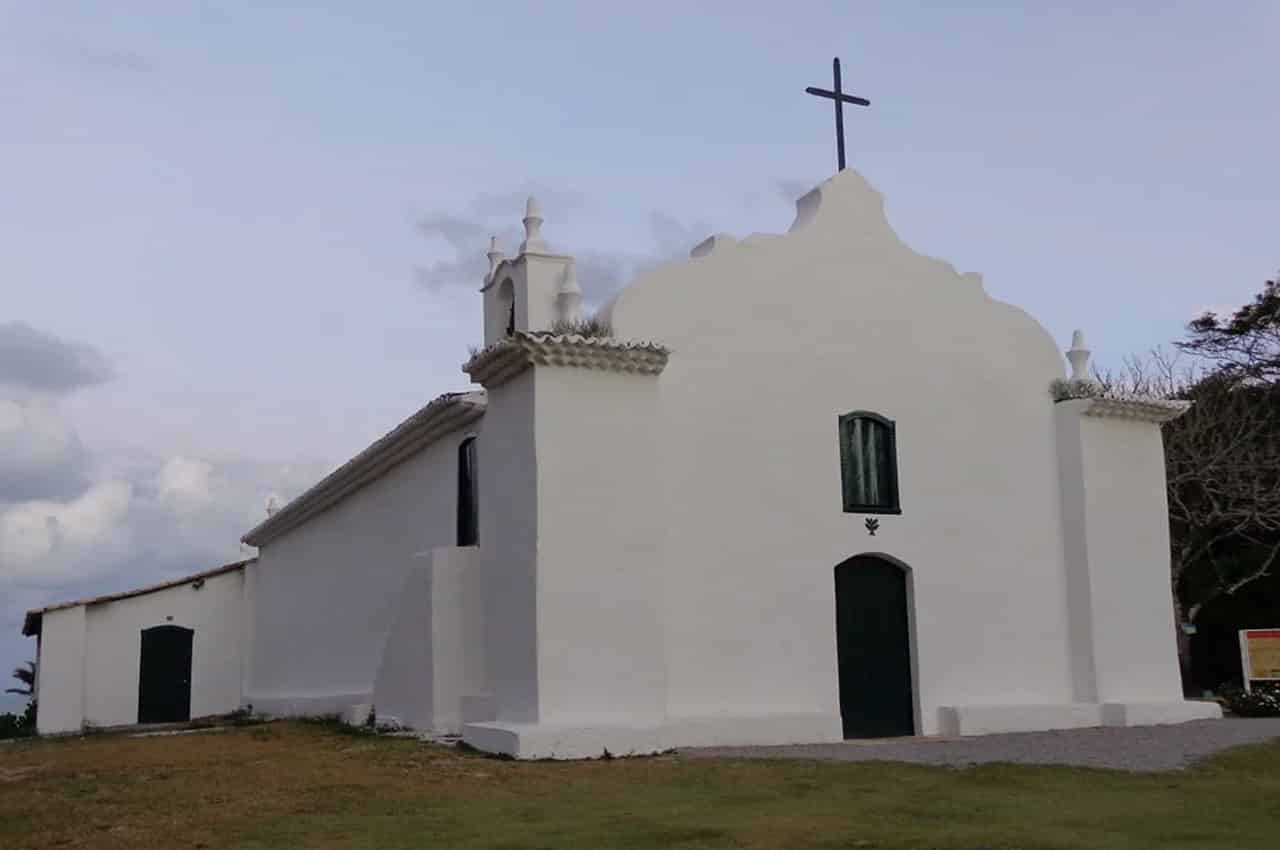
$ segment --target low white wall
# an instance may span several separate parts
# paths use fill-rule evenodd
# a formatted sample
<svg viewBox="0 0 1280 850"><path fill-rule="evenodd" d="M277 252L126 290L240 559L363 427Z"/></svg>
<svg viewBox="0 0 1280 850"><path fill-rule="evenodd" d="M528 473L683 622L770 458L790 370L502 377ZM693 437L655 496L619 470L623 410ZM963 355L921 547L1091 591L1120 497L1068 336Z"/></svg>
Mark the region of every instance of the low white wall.
<svg viewBox="0 0 1280 850"><path fill-rule="evenodd" d="M189 583L133 597L87 607L86 617L84 721L98 727L138 723L139 671L142 629L170 624L193 630L190 717L198 717L229 712L239 708L241 693L241 609L243 582L242 570L206 578L199 589Z"/></svg>
<svg viewBox="0 0 1280 850"><path fill-rule="evenodd" d="M373 700L379 720L393 720L404 726L426 731L456 733L462 729L464 698L482 695L485 687L483 601L478 548L442 547L414 556L415 564L398 598L399 610L387 640L374 684Z"/></svg>
<svg viewBox="0 0 1280 850"><path fill-rule="evenodd" d="M391 720L405 727L423 730L430 730L433 713L433 672L432 668L433 624L431 613L432 587L432 553L425 552L412 556L409 573L397 597L397 612L387 637L375 677L371 700L379 720Z"/></svg>
<svg viewBox="0 0 1280 850"><path fill-rule="evenodd" d="M477 547L443 547L433 551L431 574L431 596L432 708L431 729L441 732L458 733L461 729L464 718L464 703L467 699L487 696L483 584Z"/></svg>
<svg viewBox="0 0 1280 850"><path fill-rule="evenodd" d="M46 613L42 619L38 666L40 672L37 709L37 729L42 734L48 734L81 730L84 718L85 648L86 619L84 606L70 608Z"/></svg>

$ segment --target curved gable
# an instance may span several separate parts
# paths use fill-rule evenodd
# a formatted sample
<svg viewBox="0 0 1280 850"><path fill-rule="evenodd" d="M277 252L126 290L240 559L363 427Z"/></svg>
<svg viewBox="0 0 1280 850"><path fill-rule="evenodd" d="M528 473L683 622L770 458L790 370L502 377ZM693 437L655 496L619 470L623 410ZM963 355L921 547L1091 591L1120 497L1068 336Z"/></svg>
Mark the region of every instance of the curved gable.
<svg viewBox="0 0 1280 850"><path fill-rule="evenodd" d="M976 336L986 338L992 349L1032 370L1041 386L1064 372L1057 346L1045 328L1024 311L987 296L978 273L960 274L948 263L915 252L898 237L887 220L882 195L857 173L846 169L797 200L797 215L787 234L756 234L741 240L721 233L696 246L690 258L665 264L636 279L601 311L620 339L657 339L679 354L691 342L723 333L774 338L791 333L802 346L806 340L870 331L879 341L884 335L873 330L876 325L944 357L969 347L962 340Z"/></svg>

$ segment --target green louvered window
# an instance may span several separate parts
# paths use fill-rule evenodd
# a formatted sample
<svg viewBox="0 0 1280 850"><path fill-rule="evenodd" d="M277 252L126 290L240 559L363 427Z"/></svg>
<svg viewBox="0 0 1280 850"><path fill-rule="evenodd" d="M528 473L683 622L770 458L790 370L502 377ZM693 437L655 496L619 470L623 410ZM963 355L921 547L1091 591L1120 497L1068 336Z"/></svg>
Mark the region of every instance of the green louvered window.
<svg viewBox="0 0 1280 850"><path fill-rule="evenodd" d="M894 422L880 415L864 411L856 411L839 417L839 429L843 507L844 512L865 513L900 513Z"/></svg>

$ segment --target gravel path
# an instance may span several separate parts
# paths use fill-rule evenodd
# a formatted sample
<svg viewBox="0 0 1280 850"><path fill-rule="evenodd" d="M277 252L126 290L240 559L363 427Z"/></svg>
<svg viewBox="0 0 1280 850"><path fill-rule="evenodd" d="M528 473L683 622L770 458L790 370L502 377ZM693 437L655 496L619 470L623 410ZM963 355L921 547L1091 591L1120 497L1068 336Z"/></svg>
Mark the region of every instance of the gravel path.
<svg viewBox="0 0 1280 850"><path fill-rule="evenodd" d="M993 762L1079 766L1134 771L1159 771L1183 769L1199 759L1225 749L1280 737L1280 718L1228 718L1171 725L1121 728L1106 727L1053 731L987 735L963 738L913 738L845 741L840 743L762 747L685 748L678 752L684 758L743 758L810 759L844 761L889 761L960 767Z"/></svg>

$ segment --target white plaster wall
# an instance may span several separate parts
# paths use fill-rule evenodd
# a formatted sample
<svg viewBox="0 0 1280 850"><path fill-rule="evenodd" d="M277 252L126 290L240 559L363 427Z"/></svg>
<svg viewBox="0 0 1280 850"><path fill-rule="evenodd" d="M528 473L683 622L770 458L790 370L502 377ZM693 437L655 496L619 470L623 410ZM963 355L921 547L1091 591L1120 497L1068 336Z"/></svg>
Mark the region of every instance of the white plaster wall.
<svg viewBox="0 0 1280 850"><path fill-rule="evenodd" d="M509 313L510 298L514 297L514 277L509 267L504 266L497 276L497 282L483 290L484 345L488 346L502 339L505 334Z"/></svg>
<svg viewBox="0 0 1280 850"><path fill-rule="evenodd" d="M585 369L537 367L536 372L538 506L537 588L539 723L654 723L663 720L665 709L664 619L661 612L664 575L657 462L658 378Z"/></svg>
<svg viewBox="0 0 1280 850"><path fill-rule="evenodd" d="M1059 405L1065 440L1079 439L1080 474L1065 490L1066 503L1078 506L1070 515L1068 533L1086 544L1070 565L1078 578L1077 599L1087 594L1087 608L1079 609L1089 624L1096 698L1100 702L1153 702L1182 700L1170 579L1169 526L1161 432L1158 424L1111 417L1081 416L1089 401L1068 401Z"/></svg>
<svg viewBox="0 0 1280 850"><path fill-rule="evenodd" d="M434 550L432 559L431 608L432 635L431 639L433 696L431 729L453 733L460 732L464 718L464 699L487 694L483 584L478 547L449 547Z"/></svg>
<svg viewBox="0 0 1280 850"><path fill-rule="evenodd" d="M538 485L533 417L535 398L534 372L530 370L489 391L483 431L479 443L480 518L479 539L484 599L486 678L497 709L497 719L510 722L536 722L538 714L537 669L537 601L536 556L538 549Z"/></svg>
<svg viewBox="0 0 1280 850"><path fill-rule="evenodd" d="M37 712L37 729L42 734L77 731L82 728L84 715L85 653L86 620L84 605L45 613L42 619L38 661L39 681Z"/></svg>
<svg viewBox="0 0 1280 850"><path fill-rule="evenodd" d="M240 616L243 587L242 572L234 571L205 579L199 590L189 583L142 595L90 606L86 610L85 677L84 720L97 727L137 723L141 630L155 626L172 625L193 629L191 696L191 718L230 712L239 707L241 692L241 629Z"/></svg>
<svg viewBox="0 0 1280 850"><path fill-rule="evenodd" d="M250 686L255 643L256 590L258 578L257 560L245 566L242 572L242 597L239 615L240 647L240 682L241 706L246 707L249 701L245 697Z"/></svg>
<svg viewBox="0 0 1280 850"><path fill-rule="evenodd" d="M431 551L413 555L407 577L396 597L396 615L386 639L375 678L372 699L379 720L392 720L406 727L425 730L432 729L433 710L432 629L432 574Z"/></svg>
<svg viewBox="0 0 1280 850"><path fill-rule="evenodd" d="M252 623L253 645L246 699L257 709L276 714L326 713L344 710L354 703L371 703L375 677L391 625L397 615L397 598L412 568L412 553L456 542L457 451L460 440L479 428L474 425L445 436L332 508L262 547L257 561ZM483 468L483 437L479 445Z"/></svg>
<svg viewBox="0 0 1280 850"><path fill-rule="evenodd" d="M463 723L463 697L481 694L485 689L483 596L478 547L442 547L413 556L414 565L398 598L398 614L386 643L374 685L374 702L379 720L386 719L417 729L451 733L460 732Z"/></svg>
<svg viewBox="0 0 1280 850"><path fill-rule="evenodd" d="M1068 637L1075 699L1080 702L1097 703L1098 697L1094 652L1092 606L1088 564L1088 543L1086 533L1086 505L1084 495L1084 463L1080 427L1080 410L1089 403L1063 402L1055 406L1061 491L1068 614Z"/></svg>
<svg viewBox="0 0 1280 850"><path fill-rule="evenodd" d="M753 236L740 243L722 239L709 255L660 267L624 290L609 311L618 338L659 340L674 352L660 383L663 424L659 437L664 490L658 507L665 527L668 709L676 717L732 711L759 713L838 712L833 567L855 553L885 553L909 565L913 576L921 732L937 732L939 706L974 704L1056 704L1072 700L1053 409L1047 386L1065 373L1056 344L1026 313L988 298L977 275L960 275L946 263L916 254L900 242L884 218L880 197L850 170L823 184L805 206L807 223L785 236ZM860 515L842 513L836 417L857 408L875 411L896 421L902 516L880 516L880 531L870 538Z"/></svg>

